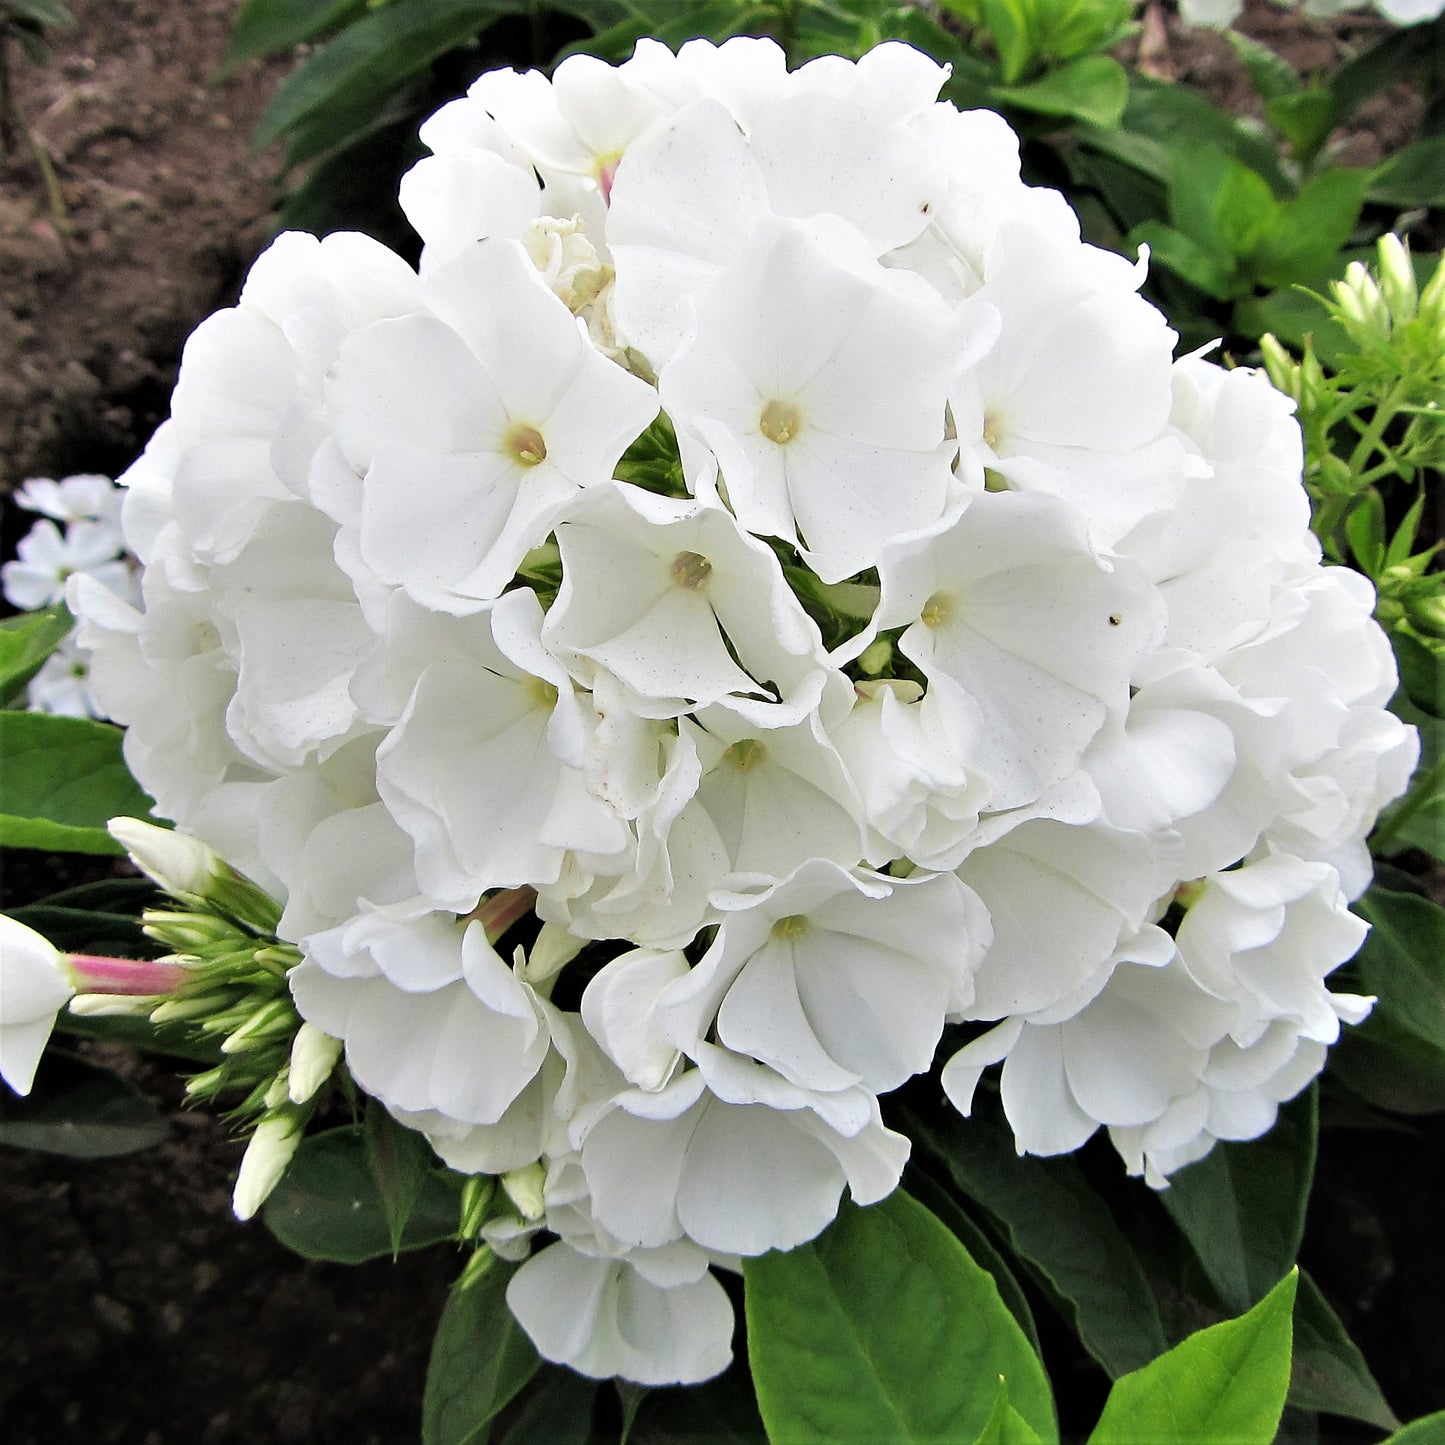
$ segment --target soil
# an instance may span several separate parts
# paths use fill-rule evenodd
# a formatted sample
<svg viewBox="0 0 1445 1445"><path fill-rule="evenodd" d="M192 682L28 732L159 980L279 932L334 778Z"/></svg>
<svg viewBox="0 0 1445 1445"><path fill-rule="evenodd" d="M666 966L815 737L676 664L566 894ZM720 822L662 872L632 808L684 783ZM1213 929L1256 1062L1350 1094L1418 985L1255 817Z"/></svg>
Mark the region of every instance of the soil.
<svg viewBox="0 0 1445 1445"><path fill-rule="evenodd" d="M128 1075L168 1113L170 1136L153 1150L91 1162L0 1150L0 1416L9 1445L238 1445L243 1442L400 1442L416 1439L426 1355L456 1259L446 1248L353 1268L299 1261L256 1224L237 1225L228 1203L240 1150L213 1116L182 1110L180 1085L165 1062L128 1059ZM245 270L268 236L279 156L253 153L247 141L286 62L255 63L224 86L206 81L223 52L236 0L67 0L77 24L54 34L51 60L42 69L11 53L18 110L55 171L60 204L51 201L32 150L0 155L0 495L28 476L123 470L164 415L184 336L204 315L233 299ZM1437 1200L1443 1172L1439 1127L1414 1141L1325 1135L1312 1264L1405 1418L1445 1406L1444 1375L1433 1305L1445 1283L1424 1209L1405 1240L1395 1234L1400 1199ZM1226 41L1153 15L1143 61L1246 113L1258 105ZM1333 63L1384 24L1370 16L1311 23L1259 3L1242 27L1304 69ZM1369 105L1340 140L1342 160L1369 165L1409 138L1417 116L1399 94ZM72 881L14 854L5 880L8 905Z"/></svg>

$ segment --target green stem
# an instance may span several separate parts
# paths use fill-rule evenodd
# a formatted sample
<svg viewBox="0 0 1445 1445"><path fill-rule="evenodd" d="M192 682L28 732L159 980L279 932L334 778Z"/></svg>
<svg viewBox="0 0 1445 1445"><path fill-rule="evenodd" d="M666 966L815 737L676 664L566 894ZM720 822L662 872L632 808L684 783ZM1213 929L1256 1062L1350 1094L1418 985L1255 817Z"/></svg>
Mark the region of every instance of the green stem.
<svg viewBox="0 0 1445 1445"><path fill-rule="evenodd" d="M1370 423L1363 431L1349 459L1349 467L1352 475L1358 476L1364 469L1372 453L1379 448L1384 432L1397 413L1404 389L1403 382L1397 382L1383 400L1377 405Z"/></svg>

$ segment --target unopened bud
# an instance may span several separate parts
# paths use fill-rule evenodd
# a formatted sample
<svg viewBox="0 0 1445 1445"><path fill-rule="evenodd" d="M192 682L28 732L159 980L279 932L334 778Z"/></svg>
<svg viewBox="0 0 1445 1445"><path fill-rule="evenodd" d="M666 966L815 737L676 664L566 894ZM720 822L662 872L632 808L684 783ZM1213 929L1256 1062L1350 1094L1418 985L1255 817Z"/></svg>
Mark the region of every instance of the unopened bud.
<svg viewBox="0 0 1445 1445"><path fill-rule="evenodd" d="M342 1043L311 1024L303 1021L292 1043L288 1079L288 1092L292 1103L302 1104L312 1099L331 1075L341 1054Z"/></svg>
<svg viewBox="0 0 1445 1445"><path fill-rule="evenodd" d="M97 993L77 994L70 1000L67 1011L74 1017L148 1016L151 1001L147 998L123 994Z"/></svg>
<svg viewBox="0 0 1445 1445"><path fill-rule="evenodd" d="M262 1119L247 1144L233 1193L233 1212L240 1221L252 1218L279 1182L294 1155L302 1137L298 1121L289 1114L275 1114Z"/></svg>
<svg viewBox="0 0 1445 1445"><path fill-rule="evenodd" d="M504 1173L500 1178L502 1187L523 1218L529 1221L541 1220L545 1212L544 1188L546 1175L542 1163L538 1162Z"/></svg>
<svg viewBox="0 0 1445 1445"><path fill-rule="evenodd" d="M232 1054L263 1046L283 1033L289 1033L295 1026L295 1014L289 1000L277 999L254 1010L240 1027L229 1033L220 1046L223 1053Z"/></svg>
<svg viewBox="0 0 1445 1445"><path fill-rule="evenodd" d="M223 865L218 856L198 839L130 817L118 817L110 820L107 827L112 837L119 842L136 865L165 891L198 899L204 898L212 875Z"/></svg>
<svg viewBox="0 0 1445 1445"><path fill-rule="evenodd" d="M891 663L893 658L893 645L887 638L877 638L863 651L858 660L859 669L872 678L882 673Z"/></svg>
<svg viewBox="0 0 1445 1445"><path fill-rule="evenodd" d="M1418 301L1418 290L1408 248L1398 235L1389 232L1378 241L1380 283L1385 299L1397 325L1411 321L1417 313Z"/></svg>
<svg viewBox="0 0 1445 1445"><path fill-rule="evenodd" d="M474 1238L479 1232L485 1220L495 1193L495 1178L485 1175L467 1176L463 1184L460 1198L458 1236L464 1240Z"/></svg>

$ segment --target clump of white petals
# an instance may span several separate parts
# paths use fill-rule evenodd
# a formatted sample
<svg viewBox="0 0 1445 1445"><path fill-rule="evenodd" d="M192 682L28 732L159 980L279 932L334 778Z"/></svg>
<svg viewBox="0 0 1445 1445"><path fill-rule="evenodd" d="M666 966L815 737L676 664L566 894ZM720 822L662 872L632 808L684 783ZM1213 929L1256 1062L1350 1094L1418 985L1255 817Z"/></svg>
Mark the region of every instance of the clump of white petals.
<svg viewBox="0 0 1445 1445"><path fill-rule="evenodd" d="M206 321L189 342L171 418L127 477L126 538L146 566L139 600L82 577L69 584L104 706L127 726L126 757L163 812L285 901L280 933L303 951L291 985L302 1016L343 1045L352 1075L459 1170L505 1176L483 1238L521 1266L507 1294L541 1353L588 1373L662 1385L710 1377L730 1359L731 1307L712 1270L816 1236L845 1192L866 1204L896 1187L910 1143L887 1126L879 1100L947 1052L943 1086L964 1113L992 1065L1021 1151L1063 1152L1104 1127L1130 1168L1157 1183L1220 1140L1253 1137L1314 1074L1337 1031L1369 1006L1326 987L1363 932L1346 905L1368 881L1363 835L1415 764L1415 736L1385 712L1394 668L1359 579L1322 568L1310 535L1290 407L1260 375L1172 357L1173 333L1138 293L1143 269L1084 244L1062 198L1021 182L1016 139L998 118L936 101L947 72L901 44L789 72L771 41L643 43L622 67L575 56L552 77L494 71L430 120L400 199L426 245L417 272L364 236L283 236L257 264L237 306Z"/></svg>

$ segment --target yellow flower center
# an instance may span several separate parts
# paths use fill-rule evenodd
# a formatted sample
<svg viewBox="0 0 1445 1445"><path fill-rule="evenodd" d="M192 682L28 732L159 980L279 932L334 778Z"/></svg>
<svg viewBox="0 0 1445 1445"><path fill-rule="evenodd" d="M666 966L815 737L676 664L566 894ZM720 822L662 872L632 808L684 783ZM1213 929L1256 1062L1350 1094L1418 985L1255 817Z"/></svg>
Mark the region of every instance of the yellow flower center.
<svg viewBox="0 0 1445 1445"><path fill-rule="evenodd" d="M504 449L521 465L529 467L536 466L546 459L547 450L544 438L536 427L523 423L513 423L504 437Z"/></svg>
<svg viewBox="0 0 1445 1445"><path fill-rule="evenodd" d="M759 431L771 441L779 445L786 445L798 434L802 425L802 418L796 404L773 398L767 402L762 411L759 421Z"/></svg>

